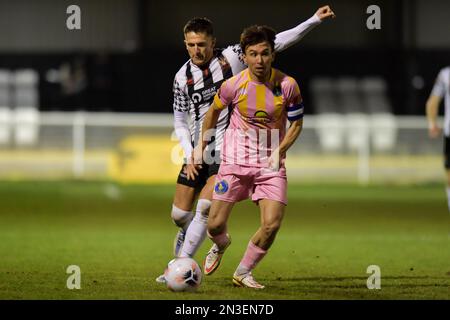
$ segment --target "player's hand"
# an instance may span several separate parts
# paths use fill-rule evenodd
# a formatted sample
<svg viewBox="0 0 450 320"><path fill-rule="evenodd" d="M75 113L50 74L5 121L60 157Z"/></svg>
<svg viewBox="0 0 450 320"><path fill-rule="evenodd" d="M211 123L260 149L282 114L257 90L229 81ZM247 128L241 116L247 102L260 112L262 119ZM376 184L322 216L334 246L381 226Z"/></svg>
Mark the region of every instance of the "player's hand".
<svg viewBox="0 0 450 320"><path fill-rule="evenodd" d="M185 170L184 170L188 180L195 180L195 177L199 174L198 170L202 168L202 152L201 148L196 147L193 151L189 160L185 167Z"/></svg>
<svg viewBox="0 0 450 320"><path fill-rule="evenodd" d="M331 6L326 5L326 6L321 7L317 10L315 14L318 16L321 21L323 21L329 18L335 18L336 16L330 7Z"/></svg>
<svg viewBox="0 0 450 320"><path fill-rule="evenodd" d="M195 180L196 176L198 176L199 173L198 170L201 169L201 165L197 165L190 163L191 164L186 164L184 168L184 171L187 176L187 179L190 180Z"/></svg>
<svg viewBox="0 0 450 320"><path fill-rule="evenodd" d="M437 124L431 124L429 127L429 137L432 138L436 138L440 136L441 132L441 128L439 128Z"/></svg>

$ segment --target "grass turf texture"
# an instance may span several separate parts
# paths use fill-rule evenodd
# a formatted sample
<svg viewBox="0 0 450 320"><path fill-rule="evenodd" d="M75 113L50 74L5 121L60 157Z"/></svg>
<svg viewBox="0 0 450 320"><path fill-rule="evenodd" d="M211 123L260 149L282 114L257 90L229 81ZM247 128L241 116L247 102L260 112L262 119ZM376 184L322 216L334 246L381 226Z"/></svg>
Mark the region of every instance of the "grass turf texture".
<svg viewBox="0 0 450 320"><path fill-rule="evenodd" d="M255 205L248 201L236 205L230 219L229 228L233 240L218 271L210 277L204 277L201 287L194 293L173 293L154 281L171 259L172 244L176 229L169 218L174 186L113 185L102 182L0 182L0 299L450 299L450 216L447 211L443 186L372 186L363 188L349 185L319 186L289 185L289 204L282 227L269 253L254 272L256 279L266 285L266 289L259 291L232 287L231 276L259 222L259 214ZM381 267L381 290L368 290L366 268L373 264ZM70 265L78 265L81 269L81 290L68 290L66 268ZM200 263L212 243L207 238L195 259Z"/></svg>

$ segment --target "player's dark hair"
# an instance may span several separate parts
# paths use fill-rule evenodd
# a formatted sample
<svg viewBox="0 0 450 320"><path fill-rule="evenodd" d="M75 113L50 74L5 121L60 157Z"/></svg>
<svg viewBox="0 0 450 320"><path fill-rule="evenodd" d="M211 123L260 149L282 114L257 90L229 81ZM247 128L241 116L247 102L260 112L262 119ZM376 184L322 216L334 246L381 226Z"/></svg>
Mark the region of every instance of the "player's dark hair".
<svg viewBox="0 0 450 320"><path fill-rule="evenodd" d="M267 41L270 45L273 51L274 51L276 31L270 27L263 25L254 25L244 29L241 35L240 40L240 45L243 52L245 53L245 50L248 46L253 45Z"/></svg>
<svg viewBox="0 0 450 320"><path fill-rule="evenodd" d="M205 17L201 18L199 17L195 17L187 22L183 29L184 33L185 34L191 32L200 33L204 33L209 36L213 36L213 26L212 21Z"/></svg>

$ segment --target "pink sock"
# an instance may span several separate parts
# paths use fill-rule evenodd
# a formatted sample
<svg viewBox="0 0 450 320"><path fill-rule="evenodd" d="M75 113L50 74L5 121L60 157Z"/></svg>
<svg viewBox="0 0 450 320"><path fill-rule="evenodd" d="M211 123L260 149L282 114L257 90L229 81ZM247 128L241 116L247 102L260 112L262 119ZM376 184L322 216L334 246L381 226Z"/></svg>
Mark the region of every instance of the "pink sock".
<svg viewBox="0 0 450 320"><path fill-rule="evenodd" d="M221 233L217 235L213 236L209 233L209 230L207 233L208 237L221 249L225 248L229 241L229 237L226 231L226 230Z"/></svg>
<svg viewBox="0 0 450 320"><path fill-rule="evenodd" d="M256 266L263 258L266 255L267 251L257 246L250 241L247 247L247 249L241 261L237 270L239 274L248 272L255 268Z"/></svg>

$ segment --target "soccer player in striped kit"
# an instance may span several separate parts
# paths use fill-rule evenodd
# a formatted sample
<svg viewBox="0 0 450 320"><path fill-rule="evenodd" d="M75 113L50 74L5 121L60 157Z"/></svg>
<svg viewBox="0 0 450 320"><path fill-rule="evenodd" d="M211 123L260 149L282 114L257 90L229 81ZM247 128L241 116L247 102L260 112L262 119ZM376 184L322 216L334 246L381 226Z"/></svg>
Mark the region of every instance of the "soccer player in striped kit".
<svg viewBox="0 0 450 320"><path fill-rule="evenodd" d="M445 98L445 107L444 130L444 165L446 170L447 182L447 186L446 190L449 212L450 210L450 65L440 70L429 98L426 104L426 114L428 122L429 134L430 138L436 138L440 136L441 130L437 123L438 111L442 98Z"/></svg>
<svg viewBox="0 0 450 320"><path fill-rule="evenodd" d="M207 143L206 133L214 128L223 109L231 106L230 124L225 133L222 150L222 162L216 178L212 204L208 221L208 235L214 243L204 262L204 275L212 274L218 267L225 249L230 245L231 239L227 231L227 220L235 203L250 198L260 207L261 225L249 242L245 253L233 276L233 285L260 289L265 288L253 278L252 271L263 258L272 244L280 227L287 201L287 179L285 165L286 152L301 134L303 119L303 104L298 84L293 78L272 67L275 54L274 48L275 30L265 26L251 26L242 32L240 44L248 68L223 83L205 117L202 132L203 136L202 147L205 148ZM205 156L198 147L193 153L197 162ZM286 129L287 121L291 122L290 127Z"/></svg>
<svg viewBox="0 0 450 320"><path fill-rule="evenodd" d="M172 206L171 218L179 229L174 242L174 257L193 257L205 238L208 214L211 202L215 176L219 168L222 137L229 122L228 110L224 108L217 121L215 137L207 147L208 151L214 159L213 163L194 164L189 162L194 147L198 142L203 119L216 93L222 82L243 70L247 67L243 59L243 54L239 45L228 46L224 49L215 49L215 39L213 33L212 22L205 18L194 18L188 22L184 28L185 43L190 59L180 68L175 77L173 86L174 98L173 106L174 112L174 124L175 132L186 157L186 163L182 167L179 174ZM277 34L275 41L275 51L281 52L297 42L312 29L324 20L335 16L329 5L318 9L312 17L299 25L293 28ZM198 197L195 215L192 211L195 201ZM164 283L164 276L160 275L156 280ZM190 117L190 126L186 119Z"/></svg>

